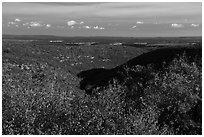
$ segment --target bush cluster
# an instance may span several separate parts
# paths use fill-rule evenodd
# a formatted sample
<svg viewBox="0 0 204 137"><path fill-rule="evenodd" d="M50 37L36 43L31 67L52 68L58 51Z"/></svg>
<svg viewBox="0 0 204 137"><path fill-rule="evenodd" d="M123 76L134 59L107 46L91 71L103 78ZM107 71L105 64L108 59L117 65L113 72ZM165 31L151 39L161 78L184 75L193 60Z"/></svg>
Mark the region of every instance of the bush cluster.
<svg viewBox="0 0 204 137"><path fill-rule="evenodd" d="M153 69L145 68L141 66L136 71L143 71L147 74L154 77L143 86L139 83L134 83L136 80L126 77L132 81L131 89L114 81L107 89L96 91L94 96L87 95L76 87L78 80L72 75L64 72L63 70L50 67L46 64L34 64L20 70L16 73L10 73L16 66L7 63L3 64L2 103L2 128L3 134L9 134L13 135L20 134L47 134L45 135L53 134L57 135L74 134L74 135L91 134L97 135L101 134L106 135L116 134L120 135L131 134L143 135L184 134L202 134L202 92L201 79L202 81L201 66L197 63L189 63L185 56L175 60L163 71L153 71ZM137 93L138 97L134 98L130 98L130 92ZM142 90L138 93L138 84Z"/></svg>
<svg viewBox="0 0 204 137"><path fill-rule="evenodd" d="M187 57L183 56L178 59L174 59L168 68L163 72L155 73L155 78L151 81L150 81L148 86L145 90L145 94L149 105L156 106L160 113L158 120L159 126L168 125L174 132L174 134L202 134L202 76L201 60L195 62L189 63Z"/></svg>

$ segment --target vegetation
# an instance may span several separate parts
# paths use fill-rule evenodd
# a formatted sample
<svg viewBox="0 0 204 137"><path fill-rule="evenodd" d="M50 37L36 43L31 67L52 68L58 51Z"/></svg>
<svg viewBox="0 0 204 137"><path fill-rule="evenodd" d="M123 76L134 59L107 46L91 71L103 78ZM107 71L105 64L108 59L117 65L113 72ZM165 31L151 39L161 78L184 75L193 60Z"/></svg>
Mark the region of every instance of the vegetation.
<svg viewBox="0 0 204 137"><path fill-rule="evenodd" d="M149 75L153 75L153 79L147 82L145 88L139 83L135 83L131 75L127 76L127 80L132 82L131 89L114 81L107 89L96 91L94 96L87 95L77 87L78 83L78 79L73 75L59 68L55 68L45 63L41 63L25 64L20 66L16 64L7 62L3 63L2 74L2 128L3 134L52 134L59 134L57 135L69 134L139 134L157 135L164 134L202 134L202 87L201 83L202 79L201 64L201 60L189 63L186 57L184 56L174 60L163 72L155 71L153 67L149 67L137 66L134 70L140 72L144 72ZM139 92L138 85L143 90ZM138 96L131 97L132 93Z"/></svg>
<svg viewBox="0 0 204 137"><path fill-rule="evenodd" d="M86 45L80 46L69 46L61 44L55 44L43 41L34 41L32 42L28 41L6 40L2 40L2 61L5 62L14 63L19 65L24 64L32 64L37 62L41 62L55 68L60 68L67 72L71 72L72 74L76 74L83 70L87 70L93 68L99 67L102 68L112 68L116 66L124 63L130 59L149 51L145 48L139 48L119 46L103 45L96 45L90 46Z"/></svg>

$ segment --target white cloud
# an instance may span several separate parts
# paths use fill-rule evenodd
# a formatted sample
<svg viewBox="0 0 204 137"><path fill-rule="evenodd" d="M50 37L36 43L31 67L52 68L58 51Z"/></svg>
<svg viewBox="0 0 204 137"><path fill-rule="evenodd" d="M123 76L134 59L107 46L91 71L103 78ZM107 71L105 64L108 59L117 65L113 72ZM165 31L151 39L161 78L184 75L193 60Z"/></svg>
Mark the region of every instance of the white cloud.
<svg viewBox="0 0 204 137"><path fill-rule="evenodd" d="M153 3L139 2L141 3L133 2L121 2L115 3L107 2L109 3L88 4L56 4L24 3L9 3L11 4L4 3L5 5L3 9L3 14L8 15L23 15L27 18L32 18L32 15L39 15L42 17L46 18L47 15L57 15L52 17L55 19L59 19L62 20L68 16L72 19L79 18L83 19L91 17L90 20L96 18L103 18L109 21L109 19L113 18L117 19L119 23L123 23L119 20L123 19L130 20L134 17L139 20L147 19L151 19L155 17L159 19L161 23L165 23L176 22L183 20L184 18L188 18L188 20L192 20L196 22L200 22L202 16L201 12L202 8L202 4L198 3L193 4L191 3ZM64 23L68 24L66 20ZM173 15L176 18L172 18ZM137 19L135 22L136 23Z"/></svg>
<svg viewBox="0 0 204 137"><path fill-rule="evenodd" d="M30 24L28 23L24 23L23 26L28 26Z"/></svg>
<svg viewBox="0 0 204 137"><path fill-rule="evenodd" d="M135 25L131 27L132 29L138 27Z"/></svg>
<svg viewBox="0 0 204 137"><path fill-rule="evenodd" d="M47 29L48 28L51 27L51 24L46 24Z"/></svg>
<svg viewBox="0 0 204 137"><path fill-rule="evenodd" d="M17 19L16 17L15 22L20 22L21 21L18 17Z"/></svg>
<svg viewBox="0 0 204 137"><path fill-rule="evenodd" d="M78 24L84 24L84 22L82 21Z"/></svg>
<svg viewBox="0 0 204 137"><path fill-rule="evenodd" d="M144 22L140 21L135 22L138 24L144 24Z"/></svg>
<svg viewBox="0 0 204 137"><path fill-rule="evenodd" d="M99 26L94 26L93 29L99 29Z"/></svg>
<svg viewBox="0 0 204 137"><path fill-rule="evenodd" d="M40 23L35 21L31 21L31 22L24 23L23 26L27 26L27 28L36 27L40 27L44 26Z"/></svg>
<svg viewBox="0 0 204 137"><path fill-rule="evenodd" d="M83 26L83 28L90 29L91 29L91 26Z"/></svg>
<svg viewBox="0 0 204 137"><path fill-rule="evenodd" d="M104 27L94 26L93 29L100 30L98 29L103 30L106 29Z"/></svg>
<svg viewBox="0 0 204 137"><path fill-rule="evenodd" d="M77 22L73 20L69 21L67 23L68 26L72 26L76 24L77 24Z"/></svg>
<svg viewBox="0 0 204 137"><path fill-rule="evenodd" d="M171 27L176 28L181 28L185 26L183 24L179 24L173 23L175 24L171 24Z"/></svg>
<svg viewBox="0 0 204 137"><path fill-rule="evenodd" d="M43 25L38 22L32 22L34 21L30 22L29 26L30 24L30 27L41 27Z"/></svg>
<svg viewBox="0 0 204 137"><path fill-rule="evenodd" d="M84 24L84 21L76 22L78 21L70 20L72 21L68 21L67 24L69 26L73 26L77 24Z"/></svg>
<svg viewBox="0 0 204 137"><path fill-rule="evenodd" d="M14 22L8 22L8 25L14 25L16 23Z"/></svg>
<svg viewBox="0 0 204 137"><path fill-rule="evenodd" d="M102 30L106 29L103 27L98 28L101 30Z"/></svg>
<svg viewBox="0 0 204 137"><path fill-rule="evenodd" d="M191 27L199 27L201 25L199 24L191 24Z"/></svg>

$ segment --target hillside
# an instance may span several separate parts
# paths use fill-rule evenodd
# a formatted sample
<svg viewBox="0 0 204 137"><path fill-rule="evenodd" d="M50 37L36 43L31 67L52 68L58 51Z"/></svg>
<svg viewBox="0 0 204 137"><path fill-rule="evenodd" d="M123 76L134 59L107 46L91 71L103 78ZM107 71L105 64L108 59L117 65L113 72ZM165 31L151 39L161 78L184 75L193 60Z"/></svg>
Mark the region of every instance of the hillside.
<svg viewBox="0 0 204 137"><path fill-rule="evenodd" d="M202 51L201 43L192 47L185 47L175 46L171 48L167 47L142 47L138 48L130 46L117 46L106 44L72 46L59 43L48 43L50 37L45 40L39 40L3 39L2 44L2 134L7 135L14 135L18 134L25 135L31 134L38 135L110 135L114 134L121 135L132 134L137 135L146 134L150 135L154 134L158 135L181 134L202 134L202 78ZM163 61L166 61L166 65L163 65ZM186 54L183 54L184 50Z"/></svg>
<svg viewBox="0 0 204 137"><path fill-rule="evenodd" d="M116 47L118 46L100 45L96 45L88 46L90 45L76 46L68 46L61 44L46 44L48 43L35 44L29 41L23 41L13 40L15 41L7 40L3 40L3 44L2 49L3 53L2 57L4 62L10 62L15 63L19 65L24 64L30 65L34 62L41 62L46 63L54 67L59 67L65 70L75 74L80 72L80 71L89 69L94 68L111 68L121 64L132 58L141 54L148 51L148 49L128 47L126 46L122 46Z"/></svg>

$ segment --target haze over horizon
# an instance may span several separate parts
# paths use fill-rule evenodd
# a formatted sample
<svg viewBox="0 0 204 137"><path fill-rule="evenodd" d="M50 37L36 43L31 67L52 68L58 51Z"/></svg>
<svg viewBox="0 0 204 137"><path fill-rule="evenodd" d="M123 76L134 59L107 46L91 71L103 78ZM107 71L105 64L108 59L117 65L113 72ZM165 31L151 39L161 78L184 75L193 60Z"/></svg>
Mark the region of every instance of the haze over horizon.
<svg viewBox="0 0 204 137"><path fill-rule="evenodd" d="M138 37L163 37L202 36L202 3L198 2L166 3L152 2L118 2L108 3L94 2L96 3L88 2L54 2L31 2L27 3L17 2L2 2L2 34L19 35L44 35L67 36L93 36Z"/></svg>

